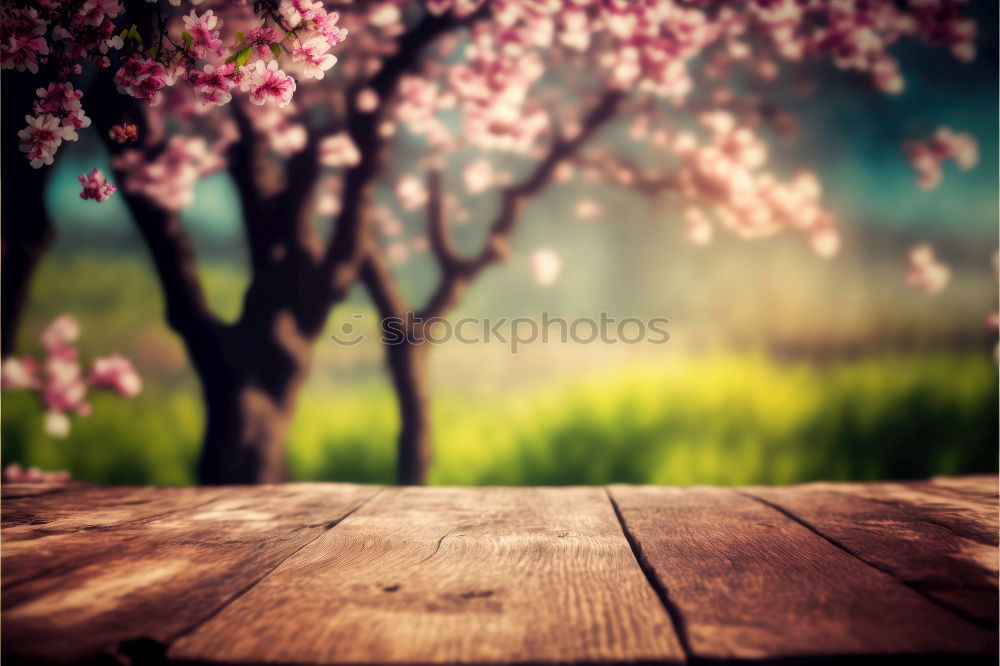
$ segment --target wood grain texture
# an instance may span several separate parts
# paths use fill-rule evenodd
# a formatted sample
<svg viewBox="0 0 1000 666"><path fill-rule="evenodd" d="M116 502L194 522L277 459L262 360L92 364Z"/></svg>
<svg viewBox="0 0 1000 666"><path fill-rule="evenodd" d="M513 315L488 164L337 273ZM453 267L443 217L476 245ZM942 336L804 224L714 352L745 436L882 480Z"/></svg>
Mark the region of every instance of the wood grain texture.
<svg viewBox="0 0 1000 666"><path fill-rule="evenodd" d="M869 566L773 508L733 490L706 488L682 489L651 487L611 486L610 492L645 564L650 568L683 623L683 633L693 656L709 659L747 659L846 655L867 656L929 653L967 655L996 652L997 632L984 629L931 602L892 577Z"/></svg>
<svg viewBox="0 0 1000 666"><path fill-rule="evenodd" d="M997 595L998 552L996 547L963 537L946 528L922 519L918 514L901 507L889 506L845 492L806 487L769 487L747 488L743 492L771 503L866 562L891 574L916 589L969 617L980 620L987 626L996 626L1000 599Z"/></svg>
<svg viewBox="0 0 1000 666"><path fill-rule="evenodd" d="M965 538L996 546L1000 543L1000 516L996 495L991 500L987 494L974 489L982 483L974 483L971 488L967 485L962 489L924 481L906 482L854 483L813 483L800 486L848 493L900 508L912 512ZM962 486L965 476L954 479L957 485Z"/></svg>
<svg viewBox="0 0 1000 666"><path fill-rule="evenodd" d="M212 615L300 548L308 544L377 492L377 488L340 484L293 484L285 486L191 490L193 507L179 501L177 510L162 512L157 501L149 501L148 489L119 489L123 514L114 513L116 523L101 522L100 529L76 529L3 543L3 572L31 567L35 574L3 587L3 652L5 659L22 659L45 663L78 661L99 655L127 652L137 638L148 643L166 643ZM106 518L96 494L87 495L80 503L54 510L53 522L61 526L86 524L91 511ZM31 514L44 520L45 510ZM73 508L84 514L73 519ZM163 496L177 495L164 489Z"/></svg>
<svg viewBox="0 0 1000 666"><path fill-rule="evenodd" d="M603 488L407 488L387 490L288 560L238 600L170 648L169 657L199 661L311 663L438 663L681 661L684 657L668 616L640 571Z"/></svg>

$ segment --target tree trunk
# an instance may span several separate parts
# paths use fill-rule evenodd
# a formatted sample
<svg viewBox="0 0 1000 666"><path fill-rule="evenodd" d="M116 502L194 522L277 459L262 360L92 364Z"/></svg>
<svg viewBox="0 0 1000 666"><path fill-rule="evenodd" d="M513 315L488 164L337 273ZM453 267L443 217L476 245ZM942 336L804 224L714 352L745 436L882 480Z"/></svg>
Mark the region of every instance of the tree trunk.
<svg viewBox="0 0 1000 666"><path fill-rule="evenodd" d="M29 73L5 72L2 78L2 97L5 101L2 116L3 135L2 140L3 158L0 162L0 181L3 187L0 209L2 240L0 305L0 356L5 358L14 352L17 329L35 269L41 257L51 244L54 234L53 227L44 207L44 194L45 182L51 166L34 169L19 148L18 130L25 125L24 117L30 110L30 100L35 98L34 90L39 84Z"/></svg>
<svg viewBox="0 0 1000 666"><path fill-rule="evenodd" d="M427 361L429 346L426 342L416 343L405 341L399 344L386 345L388 363L395 387L400 413L400 429L397 452L397 482L401 485L425 485L432 460L430 416L430 399L427 372Z"/></svg>
<svg viewBox="0 0 1000 666"><path fill-rule="evenodd" d="M225 363L214 359L207 363L194 361L202 383L206 409L206 427L199 468L199 480L205 484L279 483L286 480L285 446L300 389L308 374L315 332L302 332L288 309L269 310L275 314L268 316L249 315L238 325L224 332L218 341Z"/></svg>
<svg viewBox="0 0 1000 666"><path fill-rule="evenodd" d="M7 214L7 206L4 206L3 218L5 230L2 243L2 257L0 263L2 270L0 301L0 357L5 358L14 352L18 328L36 266L54 238L53 227L44 212L36 213L37 217L29 218ZM22 220L30 220L35 229L10 229L22 224ZM3 194L3 200L16 199L12 192ZM7 156L6 161L17 159L17 156Z"/></svg>
<svg viewBox="0 0 1000 666"><path fill-rule="evenodd" d="M285 395L276 398L246 379L228 391L216 389L205 389L206 425L199 467L199 482L210 485L231 484L279 483L286 480L285 443L293 414L297 388L289 387Z"/></svg>

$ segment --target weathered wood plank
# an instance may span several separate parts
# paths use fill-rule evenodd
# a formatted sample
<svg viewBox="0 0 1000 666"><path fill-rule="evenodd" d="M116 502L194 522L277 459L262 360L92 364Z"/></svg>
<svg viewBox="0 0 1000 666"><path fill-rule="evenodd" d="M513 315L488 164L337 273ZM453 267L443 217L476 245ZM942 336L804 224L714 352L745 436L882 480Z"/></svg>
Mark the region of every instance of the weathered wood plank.
<svg viewBox="0 0 1000 666"><path fill-rule="evenodd" d="M136 639L165 643L211 615L290 556L377 492L377 488L342 484L297 484L285 486L214 489L215 500L183 510L121 523L112 529L74 531L4 544L3 565L6 571L13 561L24 567L24 557L36 557L44 574L3 588L3 655L8 658L50 662L74 661L126 649L121 646Z"/></svg>
<svg viewBox="0 0 1000 666"><path fill-rule="evenodd" d="M782 488L768 487L745 488L743 492L776 505L863 560L956 609L966 616L978 619L990 626L996 626L998 602L998 551L996 547L963 537L944 527L927 521L912 512L863 498L847 492L795 486Z"/></svg>
<svg viewBox="0 0 1000 666"><path fill-rule="evenodd" d="M80 489L90 487L88 484L70 481L63 482L40 482L18 483L3 483L0 487L0 496L4 501L15 498L41 495Z"/></svg>
<svg viewBox="0 0 1000 666"><path fill-rule="evenodd" d="M940 653L973 655L996 650L996 632L983 629L932 603L898 581L860 561L784 515L754 499L726 489L611 486L610 492L645 563L682 619L687 644L693 656L709 659L746 659L848 655L865 656Z"/></svg>
<svg viewBox="0 0 1000 666"><path fill-rule="evenodd" d="M604 490L597 488L410 488L387 490L284 563L240 599L172 646L168 656L195 661L313 663L445 663L680 661L684 658L668 617L635 560Z"/></svg>
<svg viewBox="0 0 1000 666"><path fill-rule="evenodd" d="M5 541L23 540L70 532L109 528L119 524L144 519L164 513L183 510L191 506L218 498L222 491L216 488L97 487L85 486L76 489L33 495L23 495L4 497L0 510Z"/></svg>
<svg viewBox="0 0 1000 666"><path fill-rule="evenodd" d="M13 586L42 575L66 574L83 566L117 547L114 539L102 539L97 533L132 524L136 526L162 516L191 509L219 498L225 492L218 488L175 488L125 487L103 488L88 486L83 489L36 496L23 496L3 500L3 558L2 579L3 589L9 592ZM80 532L92 533L93 537L73 537ZM73 557L64 557L70 551Z"/></svg>
<svg viewBox="0 0 1000 666"><path fill-rule="evenodd" d="M996 546L1000 543L1000 514L995 498L990 504L981 497L970 497L938 485L925 482L845 483L814 483L801 486L849 493L894 506L914 513L929 521L946 528L965 538Z"/></svg>
<svg viewBox="0 0 1000 666"><path fill-rule="evenodd" d="M992 475L971 475L952 477L934 477L929 481L932 485L981 495L986 498L995 506L1000 492L1000 479L994 474Z"/></svg>

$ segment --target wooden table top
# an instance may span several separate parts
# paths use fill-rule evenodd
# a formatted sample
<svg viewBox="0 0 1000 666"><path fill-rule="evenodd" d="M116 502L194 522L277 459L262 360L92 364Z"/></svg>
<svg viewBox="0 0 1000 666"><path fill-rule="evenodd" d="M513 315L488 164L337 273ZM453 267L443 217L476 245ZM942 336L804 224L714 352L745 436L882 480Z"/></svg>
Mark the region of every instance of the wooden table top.
<svg viewBox="0 0 1000 666"><path fill-rule="evenodd" d="M247 487L172 488L11 485L2 488L2 653L6 663L290 663L641 663L833 661L891 657L899 661L997 661L998 479L992 475L902 483L818 483L787 487L691 488L636 486L541 488L389 488L344 484L295 484Z"/></svg>

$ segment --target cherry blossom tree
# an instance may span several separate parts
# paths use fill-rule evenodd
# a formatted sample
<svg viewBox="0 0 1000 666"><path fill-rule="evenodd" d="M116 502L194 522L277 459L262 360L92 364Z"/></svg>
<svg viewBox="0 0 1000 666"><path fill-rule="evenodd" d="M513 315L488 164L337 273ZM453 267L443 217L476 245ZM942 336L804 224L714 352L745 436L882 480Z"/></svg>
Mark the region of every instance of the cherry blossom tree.
<svg viewBox="0 0 1000 666"><path fill-rule="evenodd" d="M824 60L891 95L905 83L890 47L904 39L944 47L961 62L974 58L976 26L962 15L958 0L751 0L740 2L661 0L386 0L339 3L305 0L263 0L250 4L174 1L133 8L127 18L117 0L86 0L65 14L78 33L101 37L79 37L26 8L5 10L4 21L20 31L2 65L30 69L48 57L49 43L89 43L89 59L109 64L83 98L88 114L113 155L113 183L94 173L81 175L84 196L124 198L151 253L165 296L168 322L185 342L205 395L207 422L199 476L207 483L273 481L283 478L283 446L299 392L328 315L356 283L364 285L381 315L404 321L404 341L385 348L401 411L397 478L404 483L424 483L431 459L426 321L448 313L482 271L506 258L526 206L547 187L576 177L629 189L647 197L673 196L684 202L683 222L692 243L708 243L719 229L752 240L789 230L803 232L818 255L831 256L840 248L834 215L823 207L821 183L807 170L785 179L770 170L762 128L792 122L767 104L738 92L738 76L774 77L783 67L807 72ZM217 170L227 170L239 193L252 276L238 321L224 323L208 308L181 216L200 177ZM78 91L65 81L57 91L38 90L41 106L20 137L31 167L43 167L70 133L83 128ZM400 284L399 263L425 249L437 265L437 283L424 303L410 304ZM461 252L452 229L492 203L494 212L478 222L484 234L477 250ZM540 250L531 260L540 282L557 280L561 260L554 250ZM598 216L601 205L588 199L574 206L580 217ZM121 14L128 26L117 34L102 27ZM622 132L636 141L634 150L622 145ZM406 232L422 222L422 233Z"/></svg>

